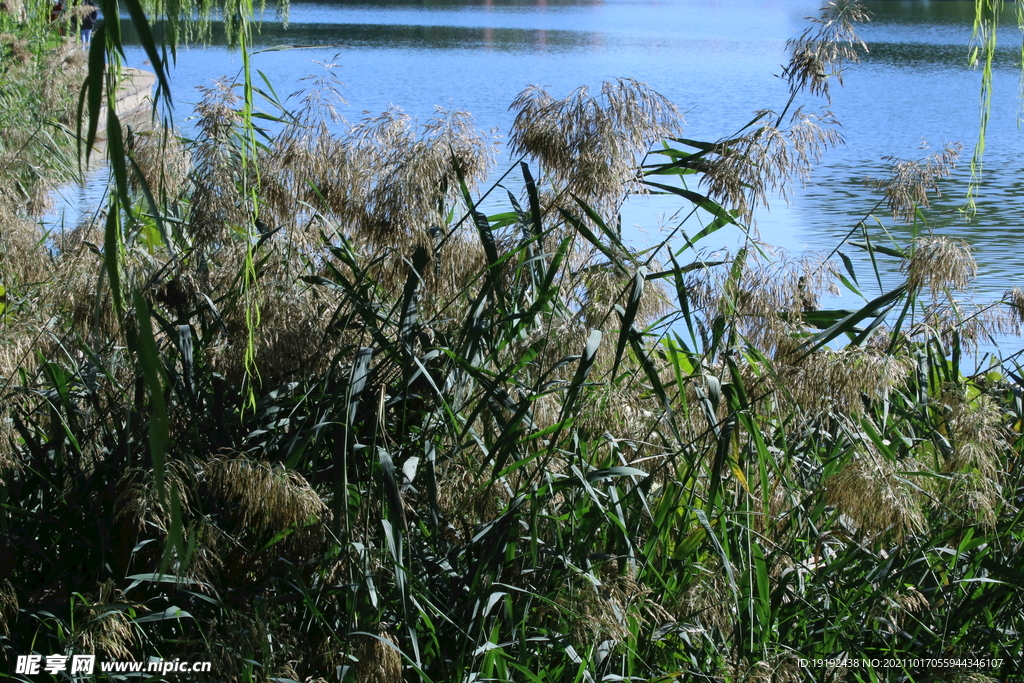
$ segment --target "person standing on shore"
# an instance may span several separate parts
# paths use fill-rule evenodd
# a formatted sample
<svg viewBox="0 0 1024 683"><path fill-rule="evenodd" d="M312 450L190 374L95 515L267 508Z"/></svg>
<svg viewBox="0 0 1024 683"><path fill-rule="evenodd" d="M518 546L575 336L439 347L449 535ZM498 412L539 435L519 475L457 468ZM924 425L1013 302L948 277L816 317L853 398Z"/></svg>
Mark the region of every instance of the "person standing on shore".
<svg viewBox="0 0 1024 683"><path fill-rule="evenodd" d="M79 27L80 39L83 46L88 46L90 42L93 29L98 16L98 9L95 0L83 0L82 8L90 8L90 12L83 9L79 21Z"/></svg>

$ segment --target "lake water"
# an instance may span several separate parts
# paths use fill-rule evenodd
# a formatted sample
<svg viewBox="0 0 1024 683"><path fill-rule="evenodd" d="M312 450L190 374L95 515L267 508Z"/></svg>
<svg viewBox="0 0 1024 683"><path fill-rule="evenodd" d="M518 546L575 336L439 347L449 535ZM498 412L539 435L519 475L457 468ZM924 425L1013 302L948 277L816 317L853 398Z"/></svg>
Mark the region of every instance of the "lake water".
<svg viewBox="0 0 1024 683"><path fill-rule="evenodd" d="M727 136L752 118L754 110L783 107L788 92L777 76L786 60L785 42L806 28L805 16L816 14L821 0L469 0L292 2L287 29L274 21L272 10L256 39L256 49L299 44L307 49L261 52L252 63L273 82L279 94L291 93L301 77L322 71L313 61L334 62L350 106L341 111L351 121L396 105L425 121L437 105L471 111L481 129L510 127L509 103L528 84L545 85L558 97L581 85L596 86L608 78L631 77L648 83L687 111L686 137L711 140ZM866 1L874 19L859 30L871 53L846 73L845 88L833 90L832 110L841 123L846 146L829 152L790 206L778 201L756 218L764 240L793 251L830 249L875 205L876 197L861 184L864 177L885 175L884 155L918 159L952 141L965 144L962 163L927 217L935 231L968 239L981 265L977 286L979 298L998 298L1005 289L1024 282L1024 250L1018 248L1024 216L1024 134L1018 128L1020 77L1020 34L1011 20L1001 32L984 174L976 218L968 224L960 218L971 152L978 131L980 72L967 66L974 2ZM215 39L213 46L180 48L171 79L176 121L186 129L191 104L199 98L194 87L240 72L241 58ZM676 205L662 197L631 202L624 221L654 233L660 214L671 214ZM901 240L909 239L912 229L880 214L883 225ZM144 53L137 48L127 50L129 65L146 68ZM898 279L895 264L885 265L886 286Z"/></svg>

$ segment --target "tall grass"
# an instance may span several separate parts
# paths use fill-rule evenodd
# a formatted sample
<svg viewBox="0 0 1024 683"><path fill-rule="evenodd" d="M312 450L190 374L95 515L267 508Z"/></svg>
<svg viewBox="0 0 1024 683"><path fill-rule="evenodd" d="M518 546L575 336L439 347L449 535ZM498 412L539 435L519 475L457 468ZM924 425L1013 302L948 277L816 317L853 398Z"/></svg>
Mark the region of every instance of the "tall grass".
<svg viewBox="0 0 1024 683"><path fill-rule="evenodd" d="M421 127L395 110L341 129L330 126L330 93L314 93L283 112L278 133L258 129L251 82L211 87L199 108L195 140L160 131L125 139L123 173L105 225L83 224L50 245L39 287L20 310L4 310L3 400L0 529L0 650L8 666L18 654L96 653L101 658L210 660L215 681L858 681L1013 680L1021 666L1020 430L1024 416L1015 368L964 375L959 359L979 340L1020 320L1020 293L987 307L962 299L976 267L966 244L937 236L884 247L861 221L832 255L785 257L752 238L734 254L707 248L720 228L737 225L772 191L786 189L836 137L823 115L768 114L717 143L685 139L680 113L641 83L623 80L561 98L533 89L518 97L511 141L521 196L490 184L492 142L461 112L443 112ZM641 252L622 241L617 214L628 192L670 192L688 216L661 244ZM850 54L814 41L858 45L843 5L802 38L789 70L794 99ZM870 214L887 203L896 217L923 215L922 196L944 160L899 166ZM900 262L905 282L875 295L843 249ZM823 310L821 296L841 286L863 297L857 310ZM1000 659L994 666L934 667L926 659ZM502 194L508 210L485 216L480 201Z"/></svg>

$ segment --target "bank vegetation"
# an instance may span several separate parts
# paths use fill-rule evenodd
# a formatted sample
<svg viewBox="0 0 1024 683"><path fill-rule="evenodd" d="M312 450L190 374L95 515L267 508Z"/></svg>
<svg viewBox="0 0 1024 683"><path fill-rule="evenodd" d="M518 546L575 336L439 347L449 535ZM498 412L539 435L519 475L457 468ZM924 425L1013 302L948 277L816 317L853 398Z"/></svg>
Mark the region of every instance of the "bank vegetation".
<svg viewBox="0 0 1024 683"><path fill-rule="evenodd" d="M841 141L829 114L795 107L805 96L822 96L864 48L853 29L865 16L857 4L836 2L792 46L791 103L718 142L687 140L679 110L646 86L626 78L560 98L536 88L517 97L504 175L494 168L494 142L465 113L440 111L424 125L395 110L350 125L336 121L331 81L279 106L272 122L252 116L253 84L221 82L205 91L191 141L167 129L125 132L109 202L97 218L42 237L24 201L5 208L0 355L0 678L42 680L13 673L18 654L96 654L99 661L162 659L213 662L195 681L358 682L447 681L1010 681L1019 676L1024 618L1021 476L1022 387L1012 361L968 375L966 357L992 334L1015 331L1024 315L1024 294L1014 289L1000 302L976 305L967 295L977 267L966 242L921 231L911 243L880 242L867 217L922 221L931 191L957 157L953 148L918 162L893 162L890 174L873 182L880 197L832 254L786 255L759 241L749 224L753 209L802 178L822 151ZM659 244L641 250L623 239L618 213L627 197L642 191L671 194L682 208ZM886 290L878 272L855 272L848 252L899 262L903 281ZM727 228L750 235L738 251L718 250L714 237ZM849 311L826 307L841 287L863 301Z"/></svg>

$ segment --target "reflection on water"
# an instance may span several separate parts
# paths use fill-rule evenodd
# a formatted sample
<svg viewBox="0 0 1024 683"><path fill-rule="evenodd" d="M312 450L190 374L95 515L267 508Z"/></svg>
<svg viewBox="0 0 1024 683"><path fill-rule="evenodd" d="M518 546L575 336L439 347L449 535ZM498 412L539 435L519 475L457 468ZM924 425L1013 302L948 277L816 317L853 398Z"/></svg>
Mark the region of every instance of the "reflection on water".
<svg viewBox="0 0 1024 683"><path fill-rule="evenodd" d="M258 45L263 47L278 45L300 45L308 47L331 47L349 49L367 48L397 50L497 50L525 53L541 50L560 51L570 50L585 51L600 49L604 41L602 33L556 29L504 28L439 25L404 25L345 23L327 24L290 21L286 28L280 24L266 25L261 29ZM223 26L219 24L213 27L214 45L225 43Z"/></svg>
<svg viewBox="0 0 1024 683"><path fill-rule="evenodd" d="M506 107L524 87L537 83L562 96L575 87L623 76L645 81L687 110L687 137L710 140L731 134L757 110L784 106L787 89L776 76L786 58L785 42L806 27L804 17L817 13L820 0L467 0L295 1L291 2L289 26L267 21L256 38L256 48L302 44L309 49L259 53L253 63L285 94L301 78L318 69L313 60L337 62L349 107L341 112L352 121L395 103L425 122L437 105L471 111L480 127L507 130L512 118ZM845 74L846 88L833 90L833 102L807 101L811 108L828 105L843 125L846 147L828 153L805 191L798 193L791 208L778 201L757 217L764 240L792 249L831 249L878 201L861 180L886 173L885 155L917 159L952 142L963 142L968 160L978 129L980 74L967 64L974 10L972 0L895 2L868 0L874 21L861 29L871 53ZM980 295L994 297L1018 282L1024 263L1017 246L1024 214L1024 138L1017 126L1020 44L1012 7L1008 7L996 64L994 109L989 129L984 178L975 219L966 225L959 211L970 174L964 161L927 214L932 229L970 240L981 262ZM215 26L213 46L181 49L172 76L178 123L185 121L189 102L196 102L195 86L240 69L239 56L223 46L223 36ZM669 214L677 207L658 198L631 203L624 221L654 229L659 213ZM881 225L869 220L880 239L886 229L902 241L923 228L899 225L880 214ZM887 285L899 278L895 264L886 267ZM134 66L145 58L138 49L128 51Z"/></svg>

